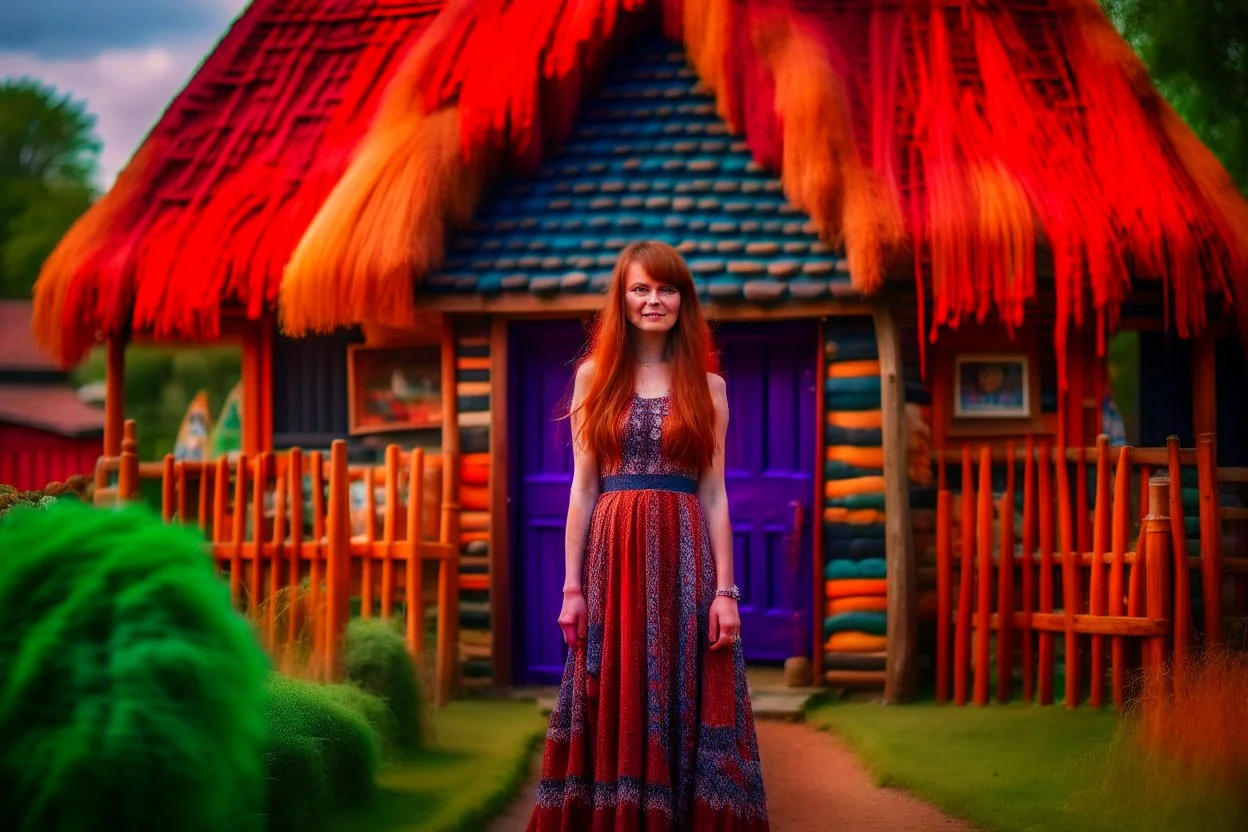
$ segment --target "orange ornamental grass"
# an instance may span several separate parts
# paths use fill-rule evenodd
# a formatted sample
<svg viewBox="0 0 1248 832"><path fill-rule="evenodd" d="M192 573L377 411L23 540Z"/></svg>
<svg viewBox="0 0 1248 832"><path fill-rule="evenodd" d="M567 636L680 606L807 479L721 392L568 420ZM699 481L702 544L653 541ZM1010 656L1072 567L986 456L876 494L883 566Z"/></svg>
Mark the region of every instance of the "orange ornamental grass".
<svg viewBox="0 0 1248 832"><path fill-rule="evenodd" d="M1148 756L1193 778L1241 794L1248 809L1248 654L1218 649L1193 661L1182 676L1156 677L1144 685L1139 704L1139 737Z"/></svg>
<svg viewBox="0 0 1248 832"><path fill-rule="evenodd" d="M1199 829L1212 832L1248 829L1248 653L1220 650L1191 661L1186 672L1179 679L1168 673L1147 677L1115 743L1103 787L1131 805L1133 818L1148 817L1148 829Z"/></svg>

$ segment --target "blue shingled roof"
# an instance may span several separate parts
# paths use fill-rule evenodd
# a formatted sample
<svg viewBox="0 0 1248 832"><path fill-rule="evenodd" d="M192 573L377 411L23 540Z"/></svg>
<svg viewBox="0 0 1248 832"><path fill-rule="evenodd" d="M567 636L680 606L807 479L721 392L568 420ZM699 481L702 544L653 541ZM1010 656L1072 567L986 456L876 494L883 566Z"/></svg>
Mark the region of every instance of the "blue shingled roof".
<svg viewBox="0 0 1248 832"><path fill-rule="evenodd" d="M642 42L614 67L600 90L584 106L572 138L531 178L505 181L480 209L475 222L452 238L443 272L428 278L424 290L430 293L481 294L526 293L545 294L603 292L619 249L639 238L668 241L686 256L701 295L707 299L783 302L855 295L844 256L820 242L807 216L785 200L779 180L754 162L743 140L732 136L678 46L662 39Z"/></svg>

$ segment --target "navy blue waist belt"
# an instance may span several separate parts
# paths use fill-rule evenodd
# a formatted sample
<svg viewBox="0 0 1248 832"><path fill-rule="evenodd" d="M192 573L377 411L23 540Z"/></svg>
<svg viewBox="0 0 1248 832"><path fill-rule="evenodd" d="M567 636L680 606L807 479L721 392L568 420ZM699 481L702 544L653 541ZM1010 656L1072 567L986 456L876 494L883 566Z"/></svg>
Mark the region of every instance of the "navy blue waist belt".
<svg viewBox="0 0 1248 832"><path fill-rule="evenodd" d="M603 477L601 481L600 494L621 491L648 490L668 491L692 495L697 493L697 481L689 477L678 474L629 474L625 475L614 475Z"/></svg>

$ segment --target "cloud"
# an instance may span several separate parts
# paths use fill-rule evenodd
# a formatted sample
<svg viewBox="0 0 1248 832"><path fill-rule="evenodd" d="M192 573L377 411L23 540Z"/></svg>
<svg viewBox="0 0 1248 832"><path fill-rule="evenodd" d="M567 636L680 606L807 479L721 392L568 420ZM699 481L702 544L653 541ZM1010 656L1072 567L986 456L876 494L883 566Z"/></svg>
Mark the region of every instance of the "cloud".
<svg viewBox="0 0 1248 832"><path fill-rule="evenodd" d="M184 38L201 39L206 35L220 35L233 17L246 5L247 0L88 0L11 0L0 4L0 51L19 51L50 59L84 58L112 49L138 49Z"/></svg>

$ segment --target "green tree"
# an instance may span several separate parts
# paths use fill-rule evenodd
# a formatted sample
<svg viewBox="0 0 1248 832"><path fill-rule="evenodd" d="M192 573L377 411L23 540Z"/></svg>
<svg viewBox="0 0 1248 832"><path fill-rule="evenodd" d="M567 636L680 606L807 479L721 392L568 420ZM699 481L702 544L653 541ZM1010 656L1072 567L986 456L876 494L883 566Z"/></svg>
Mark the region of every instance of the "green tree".
<svg viewBox="0 0 1248 832"><path fill-rule="evenodd" d="M0 297L28 297L43 262L75 220L88 208L95 196L94 183L100 144L94 132L95 120L83 104L34 79L0 80Z"/></svg>
<svg viewBox="0 0 1248 832"><path fill-rule="evenodd" d="M1102 6L1143 59L1160 91L1226 166L1242 190L1248 191L1248 4L1245 0L1101 0Z"/></svg>

